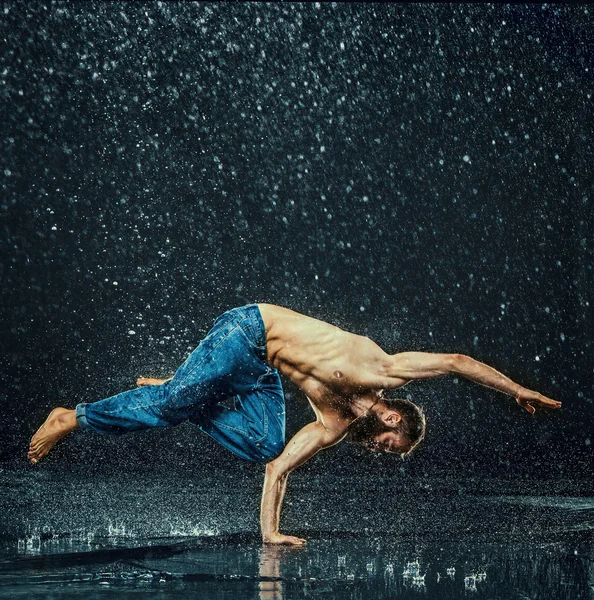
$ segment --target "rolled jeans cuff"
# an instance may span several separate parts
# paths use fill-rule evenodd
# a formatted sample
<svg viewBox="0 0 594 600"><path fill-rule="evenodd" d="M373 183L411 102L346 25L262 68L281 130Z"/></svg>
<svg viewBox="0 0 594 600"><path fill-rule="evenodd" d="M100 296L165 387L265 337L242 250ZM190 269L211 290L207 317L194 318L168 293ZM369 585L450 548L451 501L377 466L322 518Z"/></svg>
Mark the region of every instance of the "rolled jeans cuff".
<svg viewBox="0 0 594 600"><path fill-rule="evenodd" d="M75 408L75 414L77 421L80 430L85 431L92 430L92 428L89 424L87 419L86 412L87 407L88 403L79 403Z"/></svg>

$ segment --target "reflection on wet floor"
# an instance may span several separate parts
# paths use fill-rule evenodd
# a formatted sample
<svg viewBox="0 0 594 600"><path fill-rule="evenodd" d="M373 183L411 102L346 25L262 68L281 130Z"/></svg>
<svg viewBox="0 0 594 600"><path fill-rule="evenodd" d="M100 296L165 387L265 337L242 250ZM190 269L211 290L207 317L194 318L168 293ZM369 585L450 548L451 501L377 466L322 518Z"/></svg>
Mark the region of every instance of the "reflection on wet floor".
<svg viewBox="0 0 594 600"><path fill-rule="evenodd" d="M118 540L95 540L89 548L73 551L74 540L43 540L34 554L6 556L0 563L0 591L35 591L40 586L52 585L55 593L70 587L119 590L121 598L140 590L159 589L162 594L197 591L205 598L235 596L265 600L336 595L341 597L406 598L430 597L461 598L472 592L474 598L544 598L585 599L590 597L594 577L592 531L572 532L555 539L544 536L522 539L477 540L461 535L458 539L400 540L387 535L352 534L333 537L324 532L310 532L310 541L305 549L262 545L255 533L181 539L137 540L136 547L122 547Z"/></svg>
<svg viewBox="0 0 594 600"><path fill-rule="evenodd" d="M259 567L259 595L261 600L281 600L284 596L284 588L280 573L281 573L280 566L283 555L284 549L276 546L263 546L260 552Z"/></svg>

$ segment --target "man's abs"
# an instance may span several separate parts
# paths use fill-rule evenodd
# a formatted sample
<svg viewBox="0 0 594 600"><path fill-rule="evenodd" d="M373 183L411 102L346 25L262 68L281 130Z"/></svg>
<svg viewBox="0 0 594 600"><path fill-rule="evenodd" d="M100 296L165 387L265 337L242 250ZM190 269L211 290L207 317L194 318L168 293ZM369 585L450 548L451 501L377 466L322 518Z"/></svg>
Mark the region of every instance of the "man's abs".
<svg viewBox="0 0 594 600"><path fill-rule="evenodd" d="M338 393L355 392L360 389L372 387L370 383L376 381L387 356L380 347L368 338L347 332L333 325L279 306L268 304L258 304L266 328L267 340L267 361L301 388L306 381L313 379Z"/></svg>

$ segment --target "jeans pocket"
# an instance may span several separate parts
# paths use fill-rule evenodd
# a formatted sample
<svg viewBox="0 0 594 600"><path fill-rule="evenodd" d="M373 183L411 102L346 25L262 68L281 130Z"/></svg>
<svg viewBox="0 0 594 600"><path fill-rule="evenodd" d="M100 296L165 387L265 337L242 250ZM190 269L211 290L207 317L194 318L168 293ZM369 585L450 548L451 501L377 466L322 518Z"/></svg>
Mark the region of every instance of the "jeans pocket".
<svg viewBox="0 0 594 600"><path fill-rule="evenodd" d="M259 348L257 341L257 337L255 329L252 322L249 318L243 318L238 324L239 328L250 345L254 348Z"/></svg>
<svg viewBox="0 0 594 600"><path fill-rule="evenodd" d="M258 443L265 439L268 434L269 419L266 408L266 396L258 390L253 390L248 393L234 398L233 408L223 408L221 402L217 403L220 408L217 414L213 414L210 418L211 426L218 429L223 428L227 431L227 435L234 435L239 443L243 437L243 443Z"/></svg>

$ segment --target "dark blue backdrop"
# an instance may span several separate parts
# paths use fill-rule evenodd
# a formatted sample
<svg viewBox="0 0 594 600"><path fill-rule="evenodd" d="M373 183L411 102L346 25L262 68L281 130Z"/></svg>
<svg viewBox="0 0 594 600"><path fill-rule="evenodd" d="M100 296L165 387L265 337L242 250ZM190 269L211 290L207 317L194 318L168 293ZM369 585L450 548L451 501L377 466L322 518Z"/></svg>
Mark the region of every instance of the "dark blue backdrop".
<svg viewBox="0 0 594 600"><path fill-rule="evenodd" d="M0 82L2 166L0 174L2 350L1 455L6 464L26 466L27 441L51 407L97 400L133 386L137 376L171 375L224 309L250 302L275 302L371 337L388 351L415 350L465 353L564 403L560 413L529 415L502 394L453 378L412 384L405 391L428 412L427 442L406 462L370 457L344 444L316 458L308 469L402 469L413 474L588 477L592 462L592 148L593 30L589 6L475 5L188 3L4 3L0 13ZM185 426L115 439L79 435L62 444L45 464L93 469L237 466L243 464ZM302 395L287 385L290 434L312 417Z"/></svg>

